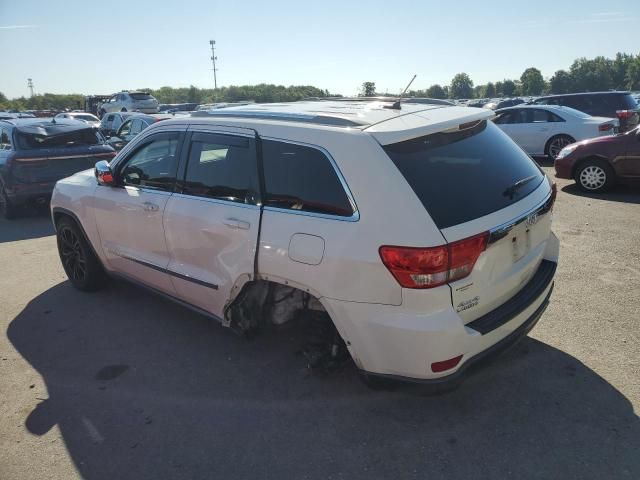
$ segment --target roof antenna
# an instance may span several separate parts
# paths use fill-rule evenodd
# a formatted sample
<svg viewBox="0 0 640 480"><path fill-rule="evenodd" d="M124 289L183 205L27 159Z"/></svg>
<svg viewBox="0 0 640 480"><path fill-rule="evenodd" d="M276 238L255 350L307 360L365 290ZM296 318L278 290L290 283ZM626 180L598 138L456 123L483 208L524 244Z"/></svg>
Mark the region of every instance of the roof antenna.
<svg viewBox="0 0 640 480"><path fill-rule="evenodd" d="M397 100L390 106L385 106L385 108L401 110L401 101L403 96L406 92L415 79L417 75L415 73L413 77L411 80L402 92Z"/></svg>

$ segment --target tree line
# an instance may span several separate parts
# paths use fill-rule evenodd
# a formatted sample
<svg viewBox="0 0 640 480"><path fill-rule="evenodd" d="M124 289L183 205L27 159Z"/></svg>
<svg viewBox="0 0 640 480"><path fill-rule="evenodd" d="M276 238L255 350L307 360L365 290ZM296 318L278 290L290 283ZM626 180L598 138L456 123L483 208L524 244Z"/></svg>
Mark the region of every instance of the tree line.
<svg viewBox="0 0 640 480"><path fill-rule="evenodd" d="M215 89L202 89L194 86L179 88L167 86L156 89L141 88L140 90L150 92L161 104L230 102L247 101L254 101L259 103L270 102L282 102L297 101L304 98L333 96L328 91L312 86L288 86L268 84L232 86ZM47 93L33 96L29 98L21 97L10 100L0 92L0 111L7 110L23 111L28 110L49 110L80 109L84 108L84 94L55 94Z"/></svg>
<svg viewBox="0 0 640 480"><path fill-rule="evenodd" d="M527 68L518 79L506 79L476 86L467 73L457 73L448 85L435 84L423 90L412 90L408 92L409 96L426 97L441 99L482 98L523 96L538 96L544 94L558 94L595 91L620 90L640 90L640 54L636 55L617 53L614 59L599 56L592 59L582 58L576 59L568 70L559 70L546 80L540 70L534 67ZM368 96L375 95L375 82L363 82L360 94Z"/></svg>
<svg viewBox="0 0 640 480"><path fill-rule="evenodd" d="M508 79L476 85L467 73L459 73L454 76L449 85L432 85L425 89L408 91L409 95L443 99L508 97L519 96L537 96L543 94L557 94L577 92L615 90L640 90L640 55L618 53L613 59L599 56L592 59L582 58L576 59L568 70L558 70L552 76L545 79L540 70L534 67L527 68L518 79ZM201 103L254 101L259 103L270 102L297 101L304 98L334 96L328 90L310 86L288 86L268 84L232 86L215 89L198 88L194 86L179 88L167 86L156 89L139 89L150 92L160 103ZM84 105L84 94L57 94L45 93L28 98L21 97L10 100L0 92L0 110L47 110L82 109ZM375 83L369 81L362 84L361 95L371 96L376 94Z"/></svg>

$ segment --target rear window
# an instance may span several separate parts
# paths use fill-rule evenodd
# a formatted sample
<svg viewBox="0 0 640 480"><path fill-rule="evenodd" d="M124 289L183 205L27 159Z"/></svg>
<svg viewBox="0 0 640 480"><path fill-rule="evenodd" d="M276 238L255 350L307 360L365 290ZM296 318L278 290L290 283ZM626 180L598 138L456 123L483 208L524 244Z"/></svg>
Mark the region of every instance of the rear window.
<svg viewBox="0 0 640 480"><path fill-rule="evenodd" d="M146 93L130 93L129 95L132 99L137 100L148 100L153 98L150 94Z"/></svg>
<svg viewBox="0 0 640 480"><path fill-rule="evenodd" d="M636 109L640 108L635 98L630 94L625 94L627 95L624 95L623 103L626 105L626 109Z"/></svg>
<svg viewBox="0 0 640 480"><path fill-rule="evenodd" d="M438 228L442 229L470 221L501 209L519 201L537 188L545 177L528 155L491 122L481 121L476 125L465 130L448 133L443 132L384 146L385 151L403 175L435 222ZM508 188L524 178L528 180L515 190Z"/></svg>
<svg viewBox="0 0 640 480"><path fill-rule="evenodd" d="M33 133L17 132L17 142L21 150L26 150L42 148L52 148L69 147L81 145L94 145L103 143L103 138L96 130L87 128L87 129L76 130L68 132L61 133L54 135L41 135Z"/></svg>

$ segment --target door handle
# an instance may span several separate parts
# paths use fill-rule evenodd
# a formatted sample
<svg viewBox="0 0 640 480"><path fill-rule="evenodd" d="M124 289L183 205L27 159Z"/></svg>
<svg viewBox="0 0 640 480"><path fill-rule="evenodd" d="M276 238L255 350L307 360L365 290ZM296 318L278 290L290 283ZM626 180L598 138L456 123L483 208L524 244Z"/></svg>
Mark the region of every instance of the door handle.
<svg viewBox="0 0 640 480"><path fill-rule="evenodd" d="M143 203L145 212L146 211L157 211L159 210L159 206L156 204L148 201Z"/></svg>
<svg viewBox="0 0 640 480"><path fill-rule="evenodd" d="M245 221L240 220L233 218L227 218L223 220L223 224L224 224L230 228L235 229L239 229L248 230L250 227L250 223Z"/></svg>

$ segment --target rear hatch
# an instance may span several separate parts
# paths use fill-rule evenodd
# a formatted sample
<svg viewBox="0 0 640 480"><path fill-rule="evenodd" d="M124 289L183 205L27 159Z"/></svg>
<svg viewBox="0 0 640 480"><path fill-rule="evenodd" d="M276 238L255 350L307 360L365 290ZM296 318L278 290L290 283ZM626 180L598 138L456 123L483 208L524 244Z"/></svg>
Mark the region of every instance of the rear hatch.
<svg viewBox="0 0 640 480"><path fill-rule="evenodd" d="M129 93L130 96L134 102L134 105L138 108L157 108L158 104L157 100L149 94L145 93Z"/></svg>
<svg viewBox="0 0 640 480"><path fill-rule="evenodd" d="M476 120L440 132L382 146L403 175L442 233L443 243L449 246L448 284L451 290L452 305L466 324L503 304L523 288L536 272L542 261L551 230L552 189L549 181L531 158L490 121ZM454 265L457 259L471 259L469 267Z"/></svg>

